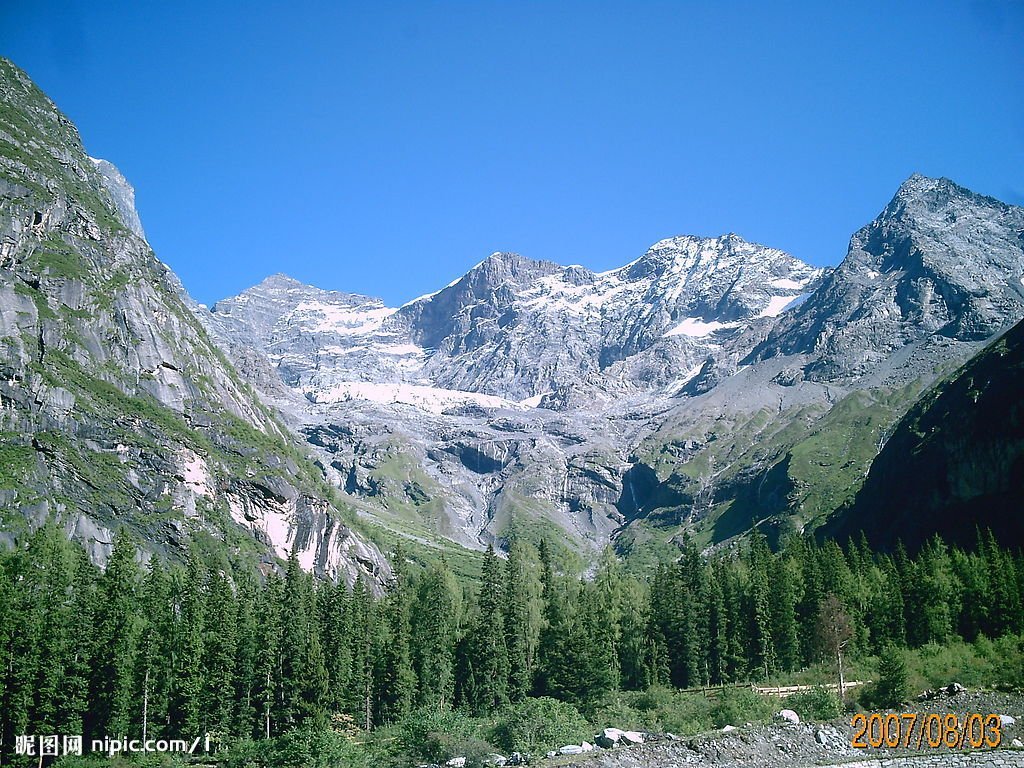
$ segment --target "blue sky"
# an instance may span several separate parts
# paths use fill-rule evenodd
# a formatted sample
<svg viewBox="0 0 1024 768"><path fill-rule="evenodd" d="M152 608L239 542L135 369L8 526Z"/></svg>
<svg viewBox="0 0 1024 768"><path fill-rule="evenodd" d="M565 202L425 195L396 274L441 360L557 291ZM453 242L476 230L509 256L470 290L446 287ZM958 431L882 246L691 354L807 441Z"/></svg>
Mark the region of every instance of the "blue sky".
<svg viewBox="0 0 1024 768"><path fill-rule="evenodd" d="M850 233L872 219L911 172L946 176L977 191L1024 205L1024 4L1014 0L933 0L929 2L659 2L545 1L188 2L5 0L0 4L0 52L25 69L78 125L88 152L117 164L137 189L137 204L150 241L198 300L209 303L280 271L322 287L380 296L393 305L437 289L496 249L603 270L629 262L656 240L678 234L716 235L731 231L820 265L842 259Z"/></svg>

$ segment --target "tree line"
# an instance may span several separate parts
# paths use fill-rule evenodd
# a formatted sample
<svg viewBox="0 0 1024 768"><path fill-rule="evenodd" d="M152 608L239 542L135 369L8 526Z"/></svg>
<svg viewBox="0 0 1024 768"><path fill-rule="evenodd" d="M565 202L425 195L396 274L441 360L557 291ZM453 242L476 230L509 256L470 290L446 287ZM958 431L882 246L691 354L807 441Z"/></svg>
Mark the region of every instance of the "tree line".
<svg viewBox="0 0 1024 768"><path fill-rule="evenodd" d="M351 585L315 582L292 555L282 573L261 574L201 563L196 556L177 566L153 556L143 568L130 535L119 533L102 571L53 524L46 524L0 556L0 749L7 753L20 734L83 734L86 739L114 736L177 738L209 732L217 738L269 738L299 727L326 728L339 719L366 729L398 720L419 707L485 715L530 696L548 696L585 706L612 691L664 686L687 687L768 678L800 669L827 655L829 629L843 623L849 647L865 653L961 638L993 637L1024 632L1024 558L981 533L973 551L948 546L936 537L911 558L901 547L891 554L871 552L862 540L845 547L795 536L774 553L760 536L733 550L706 557L690 542L683 542L679 559L643 577L628 573L609 549L588 579L558 573L547 550L513 537L503 559L488 547L477 584L459 584L443 561L420 567L395 549L391 581L379 594L361 579Z"/></svg>

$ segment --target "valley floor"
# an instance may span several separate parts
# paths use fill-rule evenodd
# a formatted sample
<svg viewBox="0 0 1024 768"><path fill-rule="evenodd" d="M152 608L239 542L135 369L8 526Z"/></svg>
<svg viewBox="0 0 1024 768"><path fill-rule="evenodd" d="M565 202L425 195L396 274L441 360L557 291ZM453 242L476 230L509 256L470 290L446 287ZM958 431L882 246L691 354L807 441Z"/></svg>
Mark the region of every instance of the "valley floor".
<svg viewBox="0 0 1024 768"><path fill-rule="evenodd" d="M661 742L592 753L577 759L541 761L544 766L571 765L575 768L678 768L682 766L711 766L715 768L814 768L820 766L843 766L847 768L957 768L964 766L987 768L1024 766L1024 748L1013 746L1013 741L1024 736L1024 695L980 692L908 706L905 712L967 715L973 713L1010 715L1018 720L1017 724L1003 727L1000 746L995 749L965 750L934 749L926 746L920 749L854 748L851 744L859 728L852 728L848 718L828 723L811 723L764 725L740 728L730 732L715 732L677 741Z"/></svg>

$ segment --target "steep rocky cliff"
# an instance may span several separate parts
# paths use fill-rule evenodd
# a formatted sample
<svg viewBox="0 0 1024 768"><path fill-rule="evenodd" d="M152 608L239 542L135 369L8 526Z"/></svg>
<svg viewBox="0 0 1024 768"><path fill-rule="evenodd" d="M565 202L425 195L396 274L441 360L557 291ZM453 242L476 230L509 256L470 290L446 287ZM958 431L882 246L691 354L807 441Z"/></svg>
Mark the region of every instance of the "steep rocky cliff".
<svg viewBox="0 0 1024 768"><path fill-rule="evenodd" d="M54 516L102 562L116 528L126 526L137 533L147 551L162 550L176 556L187 539L208 556L268 566L295 546L304 565L329 577L384 576L388 566L374 544L354 528L355 516L336 507L333 493L278 418L240 377L198 322L176 277L152 255L135 212L131 187L112 164L87 157L75 127L25 75L7 60L0 59L0 484L1 537L8 541L20 530Z"/></svg>
<svg viewBox="0 0 1024 768"><path fill-rule="evenodd" d="M898 539L914 550L929 532L919 523L924 519L951 539L970 547L975 541L977 527L988 527L1002 540L1015 546L1024 540L1024 517L1021 513L1024 483L1024 321L984 349L955 374L929 389L900 421L875 460L852 506L841 510L824 528L822 533L842 538L862 531L874 545L892 547Z"/></svg>

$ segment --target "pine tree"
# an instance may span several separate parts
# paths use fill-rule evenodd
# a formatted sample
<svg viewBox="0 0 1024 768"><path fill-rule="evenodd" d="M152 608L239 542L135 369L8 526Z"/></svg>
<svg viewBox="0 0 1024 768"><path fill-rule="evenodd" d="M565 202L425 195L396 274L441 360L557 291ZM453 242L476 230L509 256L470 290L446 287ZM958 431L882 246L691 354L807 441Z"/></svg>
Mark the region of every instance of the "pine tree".
<svg viewBox="0 0 1024 768"><path fill-rule="evenodd" d="M307 671L302 681L302 714L303 722L316 729L326 729L328 722L327 706L330 683L319 633L312 631L308 637L306 664Z"/></svg>
<svg viewBox="0 0 1024 768"><path fill-rule="evenodd" d="M763 535L755 534L752 539L748 557L749 579L748 608L749 656L751 673L766 679L774 674L777 662L772 634L770 582L771 554Z"/></svg>
<svg viewBox="0 0 1024 768"><path fill-rule="evenodd" d="M476 605L476 615L469 632L466 653L466 662L475 679L475 688L468 702L474 712L482 714L496 711L507 703L509 663L503 609L504 589L501 563L490 544L485 554L481 576L481 583Z"/></svg>
<svg viewBox="0 0 1024 768"><path fill-rule="evenodd" d="M166 723L168 716L172 650L170 639L173 629L172 601L170 580L160 560L154 557L150 561L147 574L142 583L140 597L142 608L138 663L136 669L136 689L139 693L139 704L135 715L141 726L140 736L143 740L161 735L160 727Z"/></svg>
<svg viewBox="0 0 1024 768"><path fill-rule="evenodd" d="M354 585L352 599L352 630L351 641L352 673L350 681L349 704L348 710L366 731L373 727L373 714L374 670L373 657L374 651L377 646L376 615L374 603L368 587L360 574Z"/></svg>
<svg viewBox="0 0 1024 768"><path fill-rule="evenodd" d="M721 570L723 566L719 560L708 571L708 619L709 633L708 656L708 675L710 684L721 684L730 680L728 653L729 638L728 633L728 616L725 603L725 597Z"/></svg>
<svg viewBox="0 0 1024 768"><path fill-rule="evenodd" d="M136 705L135 670L141 624L138 608L138 590L139 574L135 559L135 542L122 528L115 536L113 548L98 586L93 674L91 688L97 728L108 734L127 734L133 724Z"/></svg>
<svg viewBox="0 0 1024 768"><path fill-rule="evenodd" d="M377 655L376 680L377 721L381 723L395 722L408 712L414 699L416 678L412 665L410 646L411 591L405 565L405 555L401 547L395 547L392 560L393 574L380 614L382 624Z"/></svg>
<svg viewBox="0 0 1024 768"><path fill-rule="evenodd" d="M236 605L236 627L237 631L235 665L235 721L231 732L248 737L256 732L258 714L259 664L261 649L259 624L268 620L267 616L258 613L258 589L252 574L240 573L234 578L237 586Z"/></svg>
<svg viewBox="0 0 1024 768"><path fill-rule="evenodd" d="M798 626L798 632L801 642L801 659L803 666L813 662L818 655L817 636L817 626L821 603L825 597L825 591L819 563L818 552L813 540L809 538L794 538L791 543L795 551L795 557L800 566L803 589L796 607Z"/></svg>
<svg viewBox="0 0 1024 768"><path fill-rule="evenodd" d="M36 640L40 636L41 618L35 607L39 568L33 560L36 555L30 539L29 546L24 550L15 552L6 559L6 576L8 580L6 629L7 641L3 647L6 653L4 693L3 707L0 711L4 719L3 743L10 748L16 736L27 733L34 699L34 688L39 662L39 649Z"/></svg>
<svg viewBox="0 0 1024 768"><path fill-rule="evenodd" d="M280 709L278 716L282 729L292 728L300 724L304 711L302 682L306 673L311 621L307 611L308 606L307 593L310 588L307 575L300 568L297 556L297 549L293 546L287 562L282 601L282 615L280 653Z"/></svg>
<svg viewBox="0 0 1024 768"><path fill-rule="evenodd" d="M800 645L796 613L797 591L793 569L797 564L791 564L788 558L779 555L773 559L771 568L772 578L771 588L772 594L771 611L771 635L779 668L785 672L795 671L800 666Z"/></svg>
<svg viewBox="0 0 1024 768"><path fill-rule="evenodd" d="M61 720L65 678L77 639L70 635L72 603L70 593L74 578L74 560L70 546L63 534L53 523L47 523L32 536L28 550L37 577L33 586L34 593L37 597L35 608L39 618L35 625L39 631L34 640L37 660L36 673L31 692L34 700L31 719L32 727L40 733L53 733L65 725Z"/></svg>
<svg viewBox="0 0 1024 768"><path fill-rule="evenodd" d="M816 634L821 651L825 658L834 660L837 674L837 689L841 698L845 697L845 658L847 646L854 635L852 622L839 598L833 594L828 594L820 605L817 630Z"/></svg>
<svg viewBox="0 0 1024 768"><path fill-rule="evenodd" d="M210 575L206 601L203 648L204 692L205 731L226 734L236 720L237 607L232 587L225 573L214 573Z"/></svg>
<svg viewBox="0 0 1024 768"><path fill-rule="evenodd" d="M903 652L894 646L888 646L882 653L879 660L879 676L872 692L872 706L887 709L900 707L908 701L910 692L909 680Z"/></svg>
<svg viewBox="0 0 1024 768"><path fill-rule="evenodd" d="M202 569L197 560L190 554L186 570L179 584L177 601L179 618L175 633L176 652L173 659L174 681L171 697L172 721L185 732L197 734L201 731L203 716L204 669L203 671L205 617L204 608L204 577Z"/></svg>
<svg viewBox="0 0 1024 768"><path fill-rule="evenodd" d="M257 611L259 618L257 626L257 652L255 660L255 674L252 683L254 706L256 713L256 737L268 739L282 731L281 711L283 706L281 645L283 636L283 616L282 612L284 589L282 578L270 575L257 599Z"/></svg>
<svg viewBox="0 0 1024 768"><path fill-rule="evenodd" d="M453 703L455 682L454 677L456 623L457 619L455 594L456 588L450 572L442 559L441 564L431 566L420 582L413 611L414 660L419 682L419 705L443 711L450 708Z"/></svg>
<svg viewBox="0 0 1024 768"><path fill-rule="evenodd" d="M523 546L516 536L509 541L508 557L505 570L505 628L509 662L508 685L508 698L514 702L521 700L529 691L532 685L533 672L529 657L530 610L526 566Z"/></svg>
<svg viewBox="0 0 1024 768"><path fill-rule="evenodd" d="M650 657L650 641L647 630L648 620L647 610L649 595L644 583L637 579L632 578L625 581L622 588L622 611L620 625L620 637L618 647L618 660L622 688L629 690L641 690L650 686L650 672L646 662Z"/></svg>
<svg viewBox="0 0 1024 768"><path fill-rule="evenodd" d="M318 591L319 610L322 642L329 682L328 708L333 714L345 711L347 703L347 691L350 686L352 671L352 651L350 639L353 630L350 602L346 585L342 582L337 584L325 584Z"/></svg>
<svg viewBox="0 0 1024 768"><path fill-rule="evenodd" d="M94 645L93 636L96 627L95 616L97 598L96 594L99 571L90 561L83 547L76 546L74 554L74 573L70 598L71 602L68 623L68 633L72 643L65 670L60 699L60 715L58 720L63 731L70 734L79 734L84 732L86 716L90 703L89 696L90 678Z"/></svg>

